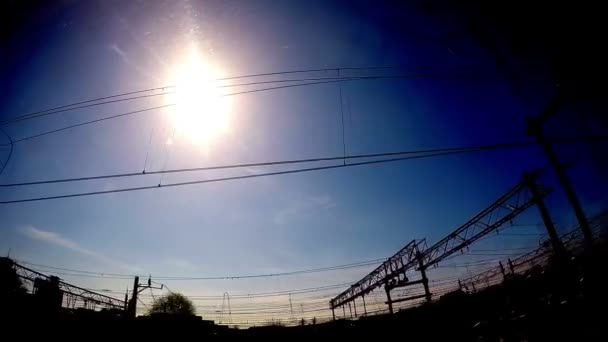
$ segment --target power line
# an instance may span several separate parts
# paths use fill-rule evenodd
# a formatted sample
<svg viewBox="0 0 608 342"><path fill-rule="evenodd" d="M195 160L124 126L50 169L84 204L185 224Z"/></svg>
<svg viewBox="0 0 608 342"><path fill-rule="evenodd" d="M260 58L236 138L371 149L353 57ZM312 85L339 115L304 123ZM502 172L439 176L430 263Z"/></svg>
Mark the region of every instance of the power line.
<svg viewBox="0 0 608 342"><path fill-rule="evenodd" d="M279 296L291 294L301 294L319 292L330 290L343 287L351 284L353 282L345 282L336 284L304 288L277 291L265 292L244 293L232 295L230 295L231 299L234 297L236 299L242 299ZM219 300L223 299L223 296L214 295L197 295L183 294L193 300ZM104 291L109 292L124 293L117 290L115 291Z"/></svg>
<svg viewBox="0 0 608 342"><path fill-rule="evenodd" d="M159 87L127 92L86 100L42 110L16 116L0 123L2 125L13 122L16 120L28 117L47 112L58 111L67 108L94 102L131 95L139 94L149 92L175 88L175 85L168 85ZM227 81L231 80L269 76L303 73L322 72L344 70L359 70L404 69L406 67L390 66L376 66L372 67L353 67L331 68L305 69L265 73L251 74L214 79L213 81ZM408 68L412 70L417 68Z"/></svg>
<svg viewBox="0 0 608 342"><path fill-rule="evenodd" d="M171 173L179 173L231 169L266 166L272 166L329 161L333 161L345 159L360 159L417 154L444 152L456 152L482 149L486 150L493 149L524 147L536 144L536 142L531 141L502 143L484 145L470 146L450 147L404 151L344 156L324 157L301 159L277 161L225 165L189 168L185 168L142 172L137 172L81 177L25 182L0 184L0 187L11 187L36 185L71 182L97 180L113 178L132 177Z"/></svg>
<svg viewBox="0 0 608 342"><path fill-rule="evenodd" d="M104 121L141 113L170 107L178 105L176 103L169 104L146 108L110 116L98 119L83 122L78 124L70 125L57 129L51 130L14 140L13 143L16 143L60 132L68 129L75 128ZM235 92L221 95L223 97L261 92L275 90L313 85L317 85L362 79L361 77L357 78L328 80L313 82L295 84L248 90ZM389 78L389 76L377 76L373 78ZM117 100L107 103L118 102ZM8 146L8 144L4 144L4 146Z"/></svg>
<svg viewBox="0 0 608 342"><path fill-rule="evenodd" d="M221 182L235 180L255 178L308 172L342 168L383 163L443 156L455 154L475 152L500 148L508 148L525 146L535 144L535 142L515 142L517 143L480 146L475 148L459 149L449 150L445 152L433 153L412 156L408 156L362 162L314 167L254 174L224 177L182 182L144 186L85 192L51 196L45 196L30 198L5 201L0 201L0 204L9 204L71 198L106 194L150 190L165 187L176 187L200 184Z"/></svg>
<svg viewBox="0 0 608 342"><path fill-rule="evenodd" d="M13 153L14 147L14 142L12 138L9 134L5 132L5 130L0 127L0 132L1 132L8 138L10 147L8 155L6 160L3 164L0 170L0 175L3 173L6 167L10 161Z"/></svg>
<svg viewBox="0 0 608 342"><path fill-rule="evenodd" d="M231 275L223 276L201 277L164 276L154 276L154 279L159 280L222 280L245 279L253 278L274 277L301 274L322 272L336 270L337 270L374 265L385 260L385 258L378 259L375 259L352 263L340 265L309 269L284 272L262 274L246 275ZM57 267L38 264L22 261L18 261L21 263L36 267L62 271L73 272L65 275L79 276L77 273L81 273L88 276L92 276L96 275L100 278L119 277L118 279L128 279L137 275L133 274L124 274L100 272L88 271Z"/></svg>
<svg viewBox="0 0 608 342"><path fill-rule="evenodd" d="M178 103L171 103L142 109L109 116L63 127L28 136L14 140L13 143L16 143L56 133L70 129L84 126L118 118L132 115L155 110L176 106ZM312 82L271 87L249 90L230 93L221 95L222 97L239 95L274 90L313 85L341 82L343 80L330 80L326 81ZM3 146L7 146L10 144L3 144Z"/></svg>
<svg viewBox="0 0 608 342"><path fill-rule="evenodd" d="M236 298L245 298L266 297L270 297L286 295L291 294L299 294L319 292L343 287L351 284L353 282L346 282L348 283L343 283L321 286L306 288L295 289L279 291L266 292L250 293L230 295L231 299ZM222 299L224 296L194 295L188 295L189 298L196 299Z"/></svg>
<svg viewBox="0 0 608 342"><path fill-rule="evenodd" d="M150 310L149 309L149 308L147 304L140 299L138 297L138 301L146 307L146 309Z"/></svg>
<svg viewBox="0 0 608 342"><path fill-rule="evenodd" d="M200 184L213 183L236 180L291 174L342 168L400 161L451 155L461 153L481 151L484 149L472 149L470 150L463 150L429 154L368 161L353 163L314 167L297 169L236 176L223 177L200 180L145 186L85 192L51 196L45 196L5 201L0 201L0 204L9 204L30 202L91 196L98 195L116 193L139 191L170 187L179 187Z"/></svg>
<svg viewBox="0 0 608 342"><path fill-rule="evenodd" d="M350 81L367 80L390 79L435 78L453 76L458 75L426 74L410 74L406 75L394 75L372 76L336 77L322 77L310 78L290 79L262 81L221 85L216 86L215 88L231 88L257 85L283 83L314 81ZM15 123L74 110L87 108L116 103L161 96L168 95L176 93L176 90L168 91L163 90L167 88L175 88L175 86L162 88L163 92L159 93L142 95L91 103L93 101L88 101L84 104L62 107L55 110L42 111L38 113L17 117L0 122L0 126L2 126ZM314 82L312 84L323 84ZM160 88L155 88L152 90L157 90ZM465 76L473 76L468 74Z"/></svg>

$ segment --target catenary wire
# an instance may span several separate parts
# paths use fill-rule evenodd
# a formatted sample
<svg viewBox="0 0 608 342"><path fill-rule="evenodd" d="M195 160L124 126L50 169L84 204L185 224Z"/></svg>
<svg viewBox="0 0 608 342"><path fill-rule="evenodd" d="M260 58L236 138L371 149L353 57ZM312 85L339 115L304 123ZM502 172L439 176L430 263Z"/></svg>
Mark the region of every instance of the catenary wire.
<svg viewBox="0 0 608 342"><path fill-rule="evenodd" d="M320 77L312 78L290 79L262 81L232 84L219 85L214 88L230 88L259 85L269 84L297 82L326 81L352 81L367 80L390 79L406 79L429 78L440 78L461 75L423 74L409 74L405 75L362 76L344 77ZM87 108L116 103L161 96L175 94L176 90L164 91L160 93L148 94L110 100L99 102L82 104L60 108L55 110L51 110L33 114L26 116L17 117L0 122L0 126L3 126L24 121L74 110ZM470 77L473 75L465 75ZM173 87L165 87L168 88L175 88Z"/></svg>
<svg viewBox="0 0 608 342"><path fill-rule="evenodd" d="M127 112L119 114L104 117L71 125L66 126L17 139L12 142L17 143L28 140L33 139L71 129L101 122L118 118L161 109L176 106L178 103L171 103L169 104L161 105ZM234 92L220 95L223 97L239 95L275 90L313 85L342 82L342 80L330 80L324 81L302 83L278 86ZM3 146L7 146L10 144L3 144Z"/></svg>
<svg viewBox="0 0 608 342"><path fill-rule="evenodd" d="M374 66L370 67L347 67L325 68L307 69L273 72L252 74L219 78L212 80L215 81L227 81L239 79L251 78L269 76L283 75L303 73L322 72L345 70L376 70L399 69L403 70L407 67L399 66ZM70 107L119 97L154 91L163 91L166 89L175 88L175 85L166 85L168 86L163 86L128 92L95 98L46 109L15 116L5 121L0 123L2 125L9 121L47 112L59 110ZM409 67L410 70L422 70L425 68L415 68ZM435 70L438 68L432 68Z"/></svg>
<svg viewBox="0 0 608 342"><path fill-rule="evenodd" d="M417 154L473 150L482 149L486 150L495 149L524 147L536 144L534 141L524 141L520 142L502 143L472 146L446 147L440 148L390 152L346 156L323 157L289 160L224 165L189 168L185 168L164 170L126 173L70 178L25 182L11 183L0 184L0 187L11 187L36 185L71 182L96 180L113 178L132 177L171 173L197 172L202 171L218 170L282 165L330 161L346 159L360 159L395 156Z"/></svg>
<svg viewBox="0 0 608 342"><path fill-rule="evenodd" d="M353 163L313 167L262 173L206 179L200 180L154 185L107 190L93 191L59 195L49 196L44 196L4 201L0 201L0 204L11 204L71 198L117 193L149 190L162 188L188 186L192 185L201 184L222 182L236 180L258 178L262 177L283 175L317 171L376 164L400 161L427 158L481 151L483 149L477 149L473 150L465 150L401 157Z"/></svg>
<svg viewBox="0 0 608 342"><path fill-rule="evenodd" d="M477 152L493 148L479 148L458 150L445 152L425 154L421 155L382 159L380 160L367 161L345 164L312 167L263 173L234 176L207 179L173 183L124 188L67 194L50 196L45 196L14 200L0 201L0 204L9 204L61 199L116 193L150 190L165 187L176 187L200 184L213 183L236 180L300 173L333 169L392 162L416 159L444 156L464 153ZM532 142L528 142L524 144L535 144ZM513 143L517 145L523 143Z"/></svg>
<svg viewBox="0 0 608 342"><path fill-rule="evenodd" d="M21 138L14 141L16 143L63 131L69 129L79 127L104 121L127 116L149 111L175 106L178 104L172 103L164 105L146 108L139 110L123 113L102 118L83 122L78 124L70 125L57 129L52 130ZM283 89L296 87L300 87L312 85L316 85L349 81L353 81L360 78L353 78L351 79L340 79L303 83L278 86L265 88L253 89L229 93L220 95L222 97L239 95L266 91ZM382 76L376 76L377 78Z"/></svg>
<svg viewBox="0 0 608 342"><path fill-rule="evenodd" d="M378 259L375 259L352 263L325 267L285 272L248 275L231 275L223 276L201 277L164 276L154 276L153 278L157 280L219 280L240 279L257 278L282 276L289 275L313 273L336 270L367 266L379 263L385 260L385 258ZM97 275L101 278L107 278L106 276L122 277L129 278L136 276L135 274L125 274L89 271L64 268L32 263L24 261L18 261L21 263L36 267L71 272L72 274L81 273L89 275Z"/></svg>
<svg viewBox="0 0 608 342"><path fill-rule="evenodd" d="M8 138L10 147L8 155L6 160L3 164L0 170L0 175L3 173L6 167L10 161L13 153L14 147L14 142L12 138L9 134L5 132L5 130L0 127L0 132L1 132ZM7 145L2 145L5 146Z"/></svg>

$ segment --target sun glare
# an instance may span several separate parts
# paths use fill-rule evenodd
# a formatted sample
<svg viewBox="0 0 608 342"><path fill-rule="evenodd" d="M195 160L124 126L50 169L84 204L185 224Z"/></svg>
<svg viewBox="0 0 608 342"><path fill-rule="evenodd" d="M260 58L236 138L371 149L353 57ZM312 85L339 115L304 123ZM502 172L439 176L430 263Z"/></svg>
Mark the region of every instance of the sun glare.
<svg viewBox="0 0 608 342"><path fill-rule="evenodd" d="M217 79L219 74L211 67L196 53L191 53L186 59L175 68L171 78L176 90L168 100L177 105L170 110L170 120L174 127L176 137L183 138L196 145L207 145L229 130L230 122L229 118L231 106L229 98L222 95Z"/></svg>

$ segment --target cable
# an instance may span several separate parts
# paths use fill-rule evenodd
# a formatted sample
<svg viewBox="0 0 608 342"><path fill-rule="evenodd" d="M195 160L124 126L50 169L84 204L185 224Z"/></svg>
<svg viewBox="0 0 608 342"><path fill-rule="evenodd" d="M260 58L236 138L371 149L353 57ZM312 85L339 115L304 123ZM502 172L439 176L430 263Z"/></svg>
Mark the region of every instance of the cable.
<svg viewBox="0 0 608 342"><path fill-rule="evenodd" d="M130 95L160 90L164 91L165 89L174 88L176 85L169 85L167 86L157 87L111 95L77 102L48 109L24 114L14 117L8 120L13 120L30 116L41 113L58 110L78 105L114 98ZM326 69L313 69L290 71L254 74L215 79L214 81L223 81L237 79L258 77L285 74L302 73L324 71L329 71L338 70L335 68L328 68ZM358 69L374 69L378 68L387 69L393 67L370 67L368 68L355 68ZM345 69L356 69L354 68L342 68ZM0 124L4 124L6 121L0 123Z"/></svg>
<svg viewBox="0 0 608 342"><path fill-rule="evenodd" d="M165 171L168 162L171 154L172 149L173 151L172 144L165 144L165 157L163 165L161 171ZM174 127L173 131L170 138L169 137L170 141L173 141L176 131L176 127ZM162 185L162 181L164 176L163 172L160 176L158 184L160 186Z"/></svg>
<svg viewBox="0 0 608 342"><path fill-rule="evenodd" d="M341 81L374 80L381 79L401 79L424 78L431 78L444 77L447 75L421 74L412 74L410 75L397 75L375 76L340 77L324 77L310 78L292 79L265 81L252 82L236 84L223 85L219 85L214 88L229 88L268 84L313 81L330 81L328 80ZM0 122L0 126L3 126L23 121L74 110L87 108L109 104L123 102L172 94L176 93L176 90L164 92L164 88L162 93L142 95L93 103L71 106L54 110L18 117ZM165 88L174 88L174 86ZM158 87L153 90L158 90Z"/></svg>
<svg viewBox="0 0 608 342"><path fill-rule="evenodd" d="M486 259L478 261L476 261L468 263L448 264L444 265L439 265L435 267L439 268L456 268L465 267L463 268L474 266L478 266L495 263L501 260L500 258L494 258L490 259Z"/></svg>
<svg viewBox="0 0 608 342"><path fill-rule="evenodd" d="M289 160L226 165L202 167L174 169L166 170L127 173L82 177L70 178L25 182L0 184L0 187L8 187L38 185L46 184L96 180L114 178L144 176L169 173L179 173L230 169L293 164L340 160L345 159L361 159L383 157L441 152L450 152L465 151L481 149L485 150L496 149L524 147L536 144L534 141L521 142L502 143L472 146L449 147L439 148L404 151L356 155L348 156L323 157Z"/></svg>
<svg viewBox="0 0 608 342"><path fill-rule="evenodd" d="M542 236L547 234L545 233L501 233L498 235L509 236Z"/></svg>
<svg viewBox="0 0 608 342"><path fill-rule="evenodd" d="M142 299L137 298L139 302L145 306L147 310L148 308L148 310L150 309L146 303L141 300Z"/></svg>
<svg viewBox="0 0 608 342"><path fill-rule="evenodd" d="M342 87L342 82L339 82L338 85L339 91L340 111L341 118L342 138L343 152L343 156L346 157L346 144L345 137L344 116L343 104ZM346 158L343 159L343 164L346 164ZM338 76L340 76L340 72L338 69Z"/></svg>
<svg viewBox="0 0 608 342"><path fill-rule="evenodd" d="M153 126L150 133L149 142L146 152L143 169L142 169L144 173L145 173L147 165L148 159L149 154L152 143L152 139L155 127Z"/></svg>
<svg viewBox="0 0 608 342"><path fill-rule="evenodd" d="M277 291L267 292L251 293L230 295L231 301L232 299L243 298L270 297L287 295L292 294L298 294L319 292L343 287L351 284L353 282L348 282L346 283L342 283L330 285L307 288L294 289L290 290ZM189 295L188 298L195 299L211 299L215 300L222 299L224 296L212 296L204 295L198 296L194 295Z"/></svg>
<svg viewBox="0 0 608 342"><path fill-rule="evenodd" d="M265 274L249 275L232 275L224 276L202 277L189 277L167 276L155 276L154 279L161 280L223 280L242 279L283 276L299 274L314 273L335 270L345 269L373 265L385 260L385 258L379 258L381 259L376 259L340 265L294 271ZM114 277L127 278L131 278L137 276L134 274L123 274L99 272L88 271L57 267L38 264L22 261L18 261L20 263L32 266L56 270L72 272L68 275L74 275L74 273L81 273L89 275L98 275L102 278ZM158 284L167 287L164 283L156 283Z"/></svg>
<svg viewBox="0 0 608 342"><path fill-rule="evenodd" d="M292 294L293 295L326 291L343 287L351 284L353 282L347 282L345 283L341 283L329 285L306 288L293 289L289 290L275 291L268 292L246 293L230 295L231 300L233 299L242 299L259 298L281 296ZM183 294L192 300L222 300L224 296L200 295L193 295Z"/></svg>
<svg viewBox="0 0 608 342"><path fill-rule="evenodd" d="M531 250L539 246L535 245L534 246L526 247L520 247L506 248L486 249L476 249L470 251L472 252L489 252L502 251L521 250Z"/></svg>
<svg viewBox="0 0 608 342"><path fill-rule="evenodd" d="M455 150L439 153L431 153L423 155L411 156L394 158L360 162L348 164L344 164L314 167L254 174L216 178L174 183L135 187L96 191L59 195L38 197L23 199L4 201L0 201L0 204L10 204L70 198L116 193L138 191L149 190L164 187L175 187L209 183L221 182L235 180L255 178L316 171L334 169L357 166L393 162L406 160L428 158L463 153L467 153L499 148L516 147L518 146L535 144L535 142L521 142L519 143L507 144L500 147L493 145L489 147L482 146L477 148Z"/></svg>
<svg viewBox="0 0 608 342"><path fill-rule="evenodd" d="M79 127L104 121L150 111L176 106L176 103L161 105L142 109L119 114L83 122L78 124L70 125L57 129L52 130L21 138L13 141L16 143L60 132L69 129ZM296 84L272 87L250 90L235 92L221 95L222 97L239 95L274 90L283 89L288 88L330 83L340 82L343 80L330 80L328 81L324 81ZM8 144L4 144L6 147Z"/></svg>
<svg viewBox="0 0 608 342"><path fill-rule="evenodd" d="M346 164L314 167L264 173L235 176L223 177L209 179L190 181L155 185L125 188L76 193L60 195L36 197L23 199L4 201L0 201L0 204L8 204L21 203L59 199L73 198L106 194L150 190L159 188L176 187L236 180L291 174L334 169L391 162L434 157L450 155L462 153L481 151L483 149L476 149L474 150L465 150L403 157L361 162Z"/></svg>
<svg viewBox="0 0 608 342"><path fill-rule="evenodd" d="M14 142L11 137L8 133L6 133L4 129L0 128L0 132L2 132L9 140L10 148L9 153L7 159L3 164L1 169L0 170L0 175L3 173L6 167L11 159L13 153L14 147Z"/></svg>
<svg viewBox="0 0 608 342"><path fill-rule="evenodd" d="M67 130L73 128L75 128L96 123L117 118L136 114L154 110L166 108L171 107L176 105L174 104L169 104L165 105L162 105L123 113L111 116L101 118L76 124L71 125L60 128L47 131L33 135L14 140L14 143L16 143L28 140L33 139ZM6 144L3 145L6 146Z"/></svg>
<svg viewBox="0 0 608 342"><path fill-rule="evenodd" d="M332 83L365 79L397 78L404 78L401 76L372 76L368 77L357 77L346 79L338 79L304 83L272 87L242 91L225 94L222 94L221 97L232 96L274 90L297 87ZM175 103L168 105L153 107L137 111L129 112L100 119L89 121L74 125L67 126L62 128L49 131L15 140L15 143L59 132L68 129L82 126L116 118L139 113L158 109L178 105ZM103 103L102 104L118 102L123 100L116 100ZM79 108L89 107L93 105L88 105ZM149 97L153 95L141 96L144 97ZM39 114L43 116L47 114ZM135 99L134 97L129 99Z"/></svg>
<svg viewBox="0 0 608 342"><path fill-rule="evenodd" d="M253 74L220 78L213 80L214 81L226 81L238 79L261 77L301 73L322 72L341 70L369 70L392 69L405 69L405 67L389 66L383 66L379 67L353 67L333 68L311 69L285 71ZM70 107L119 97L160 90L163 91L166 89L175 88L175 85L169 85L167 86L157 87L111 95L92 99L86 100L42 110L16 116L0 123L1 126L8 122L42 113L59 110Z"/></svg>

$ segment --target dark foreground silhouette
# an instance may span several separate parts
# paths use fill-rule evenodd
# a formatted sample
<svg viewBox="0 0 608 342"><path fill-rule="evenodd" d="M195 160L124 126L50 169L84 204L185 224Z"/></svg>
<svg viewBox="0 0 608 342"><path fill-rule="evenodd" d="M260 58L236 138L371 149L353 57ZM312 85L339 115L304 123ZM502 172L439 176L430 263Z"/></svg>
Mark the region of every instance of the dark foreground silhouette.
<svg viewBox="0 0 608 342"><path fill-rule="evenodd" d="M342 339L377 338L417 340L425 339L459 341L529 341L568 340L585 341L608 340L607 299L608 280L606 276L608 256L607 242L597 241L593 248L571 256L566 260L550 260L544 268L536 267L520 275L508 275L503 282L472 294L459 291L448 293L432 303L386 315L363 317L357 320L340 320L319 324L289 327L271 326L246 329L230 329L195 316L159 315L148 317L129 318L120 310L95 311L82 309L71 310L59 308L53 303L28 294L20 288L9 268L1 271L2 338L25 333L49 337L76 336L117 337L126 335L157 338L163 337L197 339L219 337L294 338L337 338Z"/></svg>

